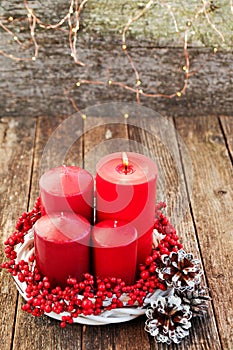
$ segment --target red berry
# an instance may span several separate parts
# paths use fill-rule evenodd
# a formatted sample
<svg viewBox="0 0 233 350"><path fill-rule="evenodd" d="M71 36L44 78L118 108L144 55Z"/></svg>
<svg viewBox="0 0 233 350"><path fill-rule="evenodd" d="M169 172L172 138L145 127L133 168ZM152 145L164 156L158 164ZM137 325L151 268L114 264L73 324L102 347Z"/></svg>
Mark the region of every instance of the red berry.
<svg viewBox="0 0 233 350"><path fill-rule="evenodd" d="M35 274L35 277L34 277L36 281L39 281L41 278L40 274Z"/></svg>
<svg viewBox="0 0 233 350"><path fill-rule="evenodd" d="M140 273L140 277L144 280L148 279L150 275L149 271L145 270Z"/></svg>
<svg viewBox="0 0 233 350"><path fill-rule="evenodd" d="M46 281L45 280L43 284L45 289L49 289L50 287L50 283Z"/></svg>
<svg viewBox="0 0 233 350"><path fill-rule="evenodd" d="M50 313L52 310L51 306L50 305L46 305L44 308L44 310L46 313Z"/></svg>
<svg viewBox="0 0 233 350"><path fill-rule="evenodd" d="M80 282L79 285L80 290L84 289L85 288L85 284L82 282Z"/></svg>
<svg viewBox="0 0 233 350"><path fill-rule="evenodd" d="M150 257L147 257L145 263L147 264L145 265L150 265L153 261L153 257L152 256L148 256Z"/></svg>
<svg viewBox="0 0 233 350"><path fill-rule="evenodd" d="M28 260L31 262L33 262L35 260L35 256L33 255L31 255Z"/></svg>
<svg viewBox="0 0 233 350"><path fill-rule="evenodd" d="M98 288L99 291L105 291L106 289L106 287L104 283L102 282L103 283L99 283Z"/></svg>
<svg viewBox="0 0 233 350"><path fill-rule="evenodd" d="M92 302L90 301L92 300L87 299L83 299L82 302L82 307L85 309L87 309L93 306Z"/></svg>
<svg viewBox="0 0 233 350"><path fill-rule="evenodd" d="M140 271L142 271L146 269L146 266L142 265L139 266Z"/></svg>
<svg viewBox="0 0 233 350"><path fill-rule="evenodd" d="M19 273L18 276L18 278L20 282L24 282L25 280L25 278L23 274L21 273Z"/></svg>

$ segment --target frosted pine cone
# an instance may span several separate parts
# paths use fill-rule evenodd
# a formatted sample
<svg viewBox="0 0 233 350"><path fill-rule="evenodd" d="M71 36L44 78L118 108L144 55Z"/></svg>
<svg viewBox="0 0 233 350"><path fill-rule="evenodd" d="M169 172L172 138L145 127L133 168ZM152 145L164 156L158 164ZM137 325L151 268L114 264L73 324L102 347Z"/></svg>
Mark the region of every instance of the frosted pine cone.
<svg viewBox="0 0 233 350"><path fill-rule="evenodd" d="M170 344L173 342L178 344L183 338L189 334L189 330L188 330L191 326L190 320L192 316L189 305L182 304L182 300L177 296L172 295L167 297L160 297L155 301L151 303L151 307L148 308L146 312L148 319L145 324L145 330L155 337L158 342Z"/></svg>
<svg viewBox="0 0 233 350"><path fill-rule="evenodd" d="M193 259L193 255L187 253L183 250L179 250L178 252L172 252L169 257L168 255L162 255L162 260L165 266L165 267L157 270L159 278L167 283L168 287L173 287L181 291L188 290L193 290L197 284L199 284L201 279L202 271L200 268L200 263L198 259Z"/></svg>
<svg viewBox="0 0 233 350"><path fill-rule="evenodd" d="M196 285L194 290L192 291L187 290L183 292L181 292L177 291L177 295L181 298L183 303L189 305L194 317L197 316L202 316L206 313L208 308L208 304L210 300L210 298L208 294L208 288L206 287L201 287L200 285Z"/></svg>

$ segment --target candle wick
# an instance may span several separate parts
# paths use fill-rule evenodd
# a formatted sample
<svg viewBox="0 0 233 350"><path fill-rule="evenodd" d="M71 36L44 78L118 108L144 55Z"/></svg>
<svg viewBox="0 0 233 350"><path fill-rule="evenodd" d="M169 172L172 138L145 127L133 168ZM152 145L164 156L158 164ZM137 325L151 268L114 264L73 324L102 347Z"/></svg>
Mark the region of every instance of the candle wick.
<svg viewBox="0 0 233 350"><path fill-rule="evenodd" d="M124 166L124 171L126 175L128 172L128 163L129 165L128 157L125 151L124 153L123 151L122 156L122 162Z"/></svg>

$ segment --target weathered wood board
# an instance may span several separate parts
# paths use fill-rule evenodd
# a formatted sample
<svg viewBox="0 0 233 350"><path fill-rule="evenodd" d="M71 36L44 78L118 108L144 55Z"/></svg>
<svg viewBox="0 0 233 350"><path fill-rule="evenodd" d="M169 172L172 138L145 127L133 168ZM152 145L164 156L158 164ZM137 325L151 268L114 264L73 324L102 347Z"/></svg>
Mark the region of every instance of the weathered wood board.
<svg viewBox="0 0 233 350"><path fill-rule="evenodd" d="M32 116L47 115L52 116L73 114L74 110L65 93L67 90L76 102L78 107L82 109L92 105L112 100L119 101L136 101L135 94L118 87L108 86L107 80L118 81L135 87L136 82L135 75L125 54L122 50L122 31L128 20L139 13L148 1L124 1L89 0L81 14L80 29L77 38L77 56L87 65L83 68L75 64L70 54L68 39L68 24L64 25L63 30L47 30L37 27L36 36L39 47L39 55L36 61L30 60L33 55L33 47L26 49L18 46L11 35L0 28L0 50L16 56L27 57L29 61L15 61L0 55L0 107L0 116ZM197 20L191 21L202 7L202 2L197 0L191 2L174 0L176 1L156 1L140 20L130 26L126 36L128 49L134 61L142 82L141 88L146 92L176 93L182 88L185 77L183 69L185 62L183 51L183 44L176 32L174 22L165 3L171 6L183 40L187 24L192 23L188 37L188 49L190 56L190 71L196 74L190 78L188 88L185 95L173 99L155 98L142 98L142 103L164 115L175 116L192 116L204 114L218 114L231 115L232 109L233 54L231 49L233 40L232 13L230 6L230 1L208 2L206 10L211 25L203 13L199 14ZM0 16L5 19L7 27L15 33L23 43L30 44L30 38L27 19L27 13L21 0L14 1L14 6L8 1L3 0L0 5ZM43 5L36 1L30 1L30 6L38 17L46 23L55 23L68 12L68 4L60 0L55 3L50 0ZM81 79L97 80L106 82L106 86L94 85L74 85ZM10 16L14 19L11 23L6 21ZM217 54L213 53L213 47L218 48ZM225 37L223 41L219 32Z"/></svg>
<svg viewBox="0 0 233 350"><path fill-rule="evenodd" d="M92 116L79 123L73 119L44 117L34 118L2 118L0 124L1 146L0 160L1 164L1 214L2 242L13 230L15 221L18 215L32 205L39 192L38 182L41 171L60 159L62 149L69 147L63 160L67 164L79 164L94 172L96 161L105 154L122 149L143 152L148 151L149 155L155 158L166 179L166 188L159 184L158 189L158 199L168 201L168 216L172 215L178 202L178 208L182 209L179 198L174 196L178 189L182 192L182 197L184 202L190 198L190 203L176 225L185 249L201 259L207 284L210 288L212 303L205 318L193 320L194 327L187 338L178 346L173 345L173 349L227 349L231 350L233 344L232 333L232 310L231 306L232 290L231 258L232 246L232 202L231 133L232 119L227 117L217 118L213 116L196 118L182 117L175 119L176 132L173 119L164 119L164 124L154 118L140 118L136 124L130 116L127 121L121 118L118 122L112 117ZM1 295L0 310L2 323L1 330L2 348L8 350L17 349L21 350L54 349L81 349L112 350L116 349L145 350L167 349L170 347L157 344L144 330L145 316L128 323L97 327L76 325L61 329L58 322L45 316L37 319L21 311L23 300L17 294L13 281L6 272L1 270ZM52 148L44 154L45 147L52 134L58 153ZM55 132L64 125L63 133ZM193 181L189 180L193 169ZM3 246L0 252L3 260ZM164 187L166 194L163 198ZM190 158L192 165L190 169ZM70 138L69 142L64 141Z"/></svg>
<svg viewBox="0 0 233 350"><path fill-rule="evenodd" d="M232 178L232 165L223 135L221 131L218 119L211 116L195 118L176 118L176 124L178 131L186 144L193 163L194 175L192 189L190 185L188 189L191 197L191 203L192 213L198 238L199 246L207 276L207 282L210 289L222 345L224 349L231 349L233 344L233 331L232 327L233 319L233 310L231 306L231 292L233 287L232 270L227 266L232 266L233 235L232 234L232 203L233 197ZM184 170L186 178L189 176L189 169L186 165L186 158L184 155L182 159L184 166Z"/></svg>

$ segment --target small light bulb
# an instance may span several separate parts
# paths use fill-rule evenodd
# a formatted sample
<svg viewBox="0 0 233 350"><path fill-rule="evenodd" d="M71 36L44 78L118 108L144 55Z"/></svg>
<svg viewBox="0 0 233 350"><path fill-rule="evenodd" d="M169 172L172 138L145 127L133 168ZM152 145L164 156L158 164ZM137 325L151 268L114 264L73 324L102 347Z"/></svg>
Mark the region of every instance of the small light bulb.
<svg viewBox="0 0 233 350"><path fill-rule="evenodd" d="M216 47L214 47L214 51L213 49L214 53L216 53L218 52L218 48Z"/></svg>
<svg viewBox="0 0 233 350"><path fill-rule="evenodd" d="M112 81L110 80L108 80L108 84L111 85L112 83Z"/></svg>
<svg viewBox="0 0 233 350"><path fill-rule="evenodd" d="M8 19L8 21L12 22L14 19L11 15Z"/></svg>
<svg viewBox="0 0 233 350"><path fill-rule="evenodd" d="M32 59L32 61L36 61L36 57L34 56L30 59Z"/></svg>
<svg viewBox="0 0 233 350"><path fill-rule="evenodd" d="M124 117L126 120L129 116L129 114L127 113L126 114L125 112Z"/></svg>
<svg viewBox="0 0 233 350"><path fill-rule="evenodd" d="M191 21L187 21L186 24L189 28L192 24L192 22Z"/></svg>
<svg viewBox="0 0 233 350"><path fill-rule="evenodd" d="M79 82L80 81L76 82L76 86L78 87L82 84Z"/></svg>
<svg viewBox="0 0 233 350"><path fill-rule="evenodd" d="M15 36L13 37L16 42L18 39L18 38L19 37Z"/></svg>
<svg viewBox="0 0 233 350"><path fill-rule="evenodd" d="M144 92L142 91L144 90L140 89L137 91L141 94Z"/></svg>
<svg viewBox="0 0 233 350"><path fill-rule="evenodd" d="M87 117L85 114L82 114L81 116L84 121Z"/></svg>
<svg viewBox="0 0 233 350"><path fill-rule="evenodd" d="M141 81L139 80L137 80L136 83L137 86L140 86L141 85Z"/></svg>
<svg viewBox="0 0 233 350"><path fill-rule="evenodd" d="M183 96L181 95L183 94L179 91L175 94L179 97Z"/></svg>
<svg viewBox="0 0 233 350"><path fill-rule="evenodd" d="M126 50L127 48L126 44L123 44L122 47L123 50Z"/></svg>

